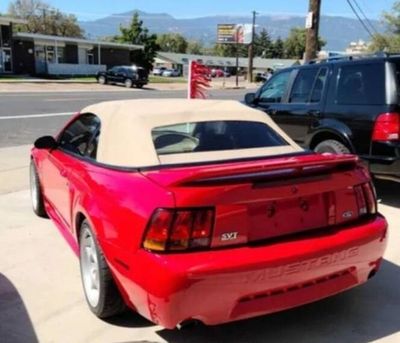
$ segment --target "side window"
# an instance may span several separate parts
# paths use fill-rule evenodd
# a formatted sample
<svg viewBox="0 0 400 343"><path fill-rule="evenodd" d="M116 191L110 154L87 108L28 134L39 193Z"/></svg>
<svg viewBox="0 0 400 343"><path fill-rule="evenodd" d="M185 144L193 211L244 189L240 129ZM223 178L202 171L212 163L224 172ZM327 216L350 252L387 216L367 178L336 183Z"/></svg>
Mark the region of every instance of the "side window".
<svg viewBox="0 0 400 343"><path fill-rule="evenodd" d="M291 70L285 71L275 75L264 85L261 91L259 98L259 102L264 102L277 103L281 102L282 98L285 94L288 85L289 79L291 72Z"/></svg>
<svg viewBox="0 0 400 343"><path fill-rule="evenodd" d="M317 103L321 101L324 87L326 82L328 73L328 69L326 68L321 68L315 81L312 93L310 100L311 103Z"/></svg>
<svg viewBox="0 0 400 343"><path fill-rule="evenodd" d="M95 159L96 157L100 125L100 121L98 117L92 114L83 114L76 120L69 125L62 133L59 139L59 146L65 150L81 156L86 156Z"/></svg>
<svg viewBox="0 0 400 343"><path fill-rule="evenodd" d="M375 105L385 103L385 79L384 64L375 63L373 64L361 64L345 65L340 67L338 72L336 94L335 99L335 103L341 105Z"/></svg>
<svg viewBox="0 0 400 343"><path fill-rule="evenodd" d="M308 103L318 71L318 68L311 68L309 69L300 69L296 78L289 98L289 102L294 103Z"/></svg>

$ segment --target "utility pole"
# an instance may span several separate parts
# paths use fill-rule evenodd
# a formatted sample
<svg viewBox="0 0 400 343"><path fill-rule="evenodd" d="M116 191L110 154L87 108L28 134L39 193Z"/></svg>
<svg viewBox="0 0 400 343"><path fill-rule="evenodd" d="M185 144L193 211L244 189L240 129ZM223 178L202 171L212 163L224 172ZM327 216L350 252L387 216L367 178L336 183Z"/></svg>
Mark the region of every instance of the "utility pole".
<svg viewBox="0 0 400 343"><path fill-rule="evenodd" d="M252 32L251 43L249 44L248 51L248 59L249 57L248 66L248 80L249 82L253 82L253 67L254 49L255 31L255 27L256 15L259 14L255 11L252 12L253 17L252 22Z"/></svg>
<svg viewBox="0 0 400 343"><path fill-rule="evenodd" d="M307 62L317 57L318 46L319 28L320 16L321 0L310 0L309 5L309 11L306 23L307 33L306 43L305 60Z"/></svg>

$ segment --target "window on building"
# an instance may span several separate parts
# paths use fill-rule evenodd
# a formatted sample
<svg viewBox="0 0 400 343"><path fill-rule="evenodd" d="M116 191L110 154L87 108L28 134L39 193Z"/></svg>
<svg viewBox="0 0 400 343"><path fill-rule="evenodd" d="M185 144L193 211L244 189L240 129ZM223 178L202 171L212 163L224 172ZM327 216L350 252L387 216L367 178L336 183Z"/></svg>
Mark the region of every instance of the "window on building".
<svg viewBox="0 0 400 343"><path fill-rule="evenodd" d="M58 47L57 50L57 55L58 61L56 62L60 63L64 63L65 61L65 48L63 47Z"/></svg>

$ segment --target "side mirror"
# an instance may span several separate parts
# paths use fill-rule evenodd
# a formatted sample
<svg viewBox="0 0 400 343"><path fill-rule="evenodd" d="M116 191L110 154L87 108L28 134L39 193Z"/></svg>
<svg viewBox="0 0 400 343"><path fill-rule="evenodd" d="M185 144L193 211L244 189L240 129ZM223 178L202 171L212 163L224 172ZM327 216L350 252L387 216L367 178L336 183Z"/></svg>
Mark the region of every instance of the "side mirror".
<svg viewBox="0 0 400 343"><path fill-rule="evenodd" d="M249 105L253 105L257 102L256 101L255 93L248 93L245 95L245 99L244 99L246 104Z"/></svg>
<svg viewBox="0 0 400 343"><path fill-rule="evenodd" d="M57 143L53 136L44 136L39 138L34 142L34 144L35 148L40 149L53 149L57 147Z"/></svg>

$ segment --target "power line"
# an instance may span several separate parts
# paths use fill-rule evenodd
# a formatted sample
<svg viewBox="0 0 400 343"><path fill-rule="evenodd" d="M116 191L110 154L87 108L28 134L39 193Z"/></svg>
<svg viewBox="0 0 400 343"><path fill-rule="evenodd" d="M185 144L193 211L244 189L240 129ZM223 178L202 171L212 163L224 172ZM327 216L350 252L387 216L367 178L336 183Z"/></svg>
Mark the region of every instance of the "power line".
<svg viewBox="0 0 400 343"><path fill-rule="evenodd" d="M347 2L353 12L366 31L367 31L371 38L374 38L374 36L370 30L366 25L359 15L358 13L350 1L351 0L347 0Z"/></svg>
<svg viewBox="0 0 400 343"><path fill-rule="evenodd" d="M375 27L366 15L365 13L359 4L357 0L353 0L354 3L358 9L360 13L361 13L365 20L369 25L375 33L376 34L378 34L379 33Z"/></svg>

